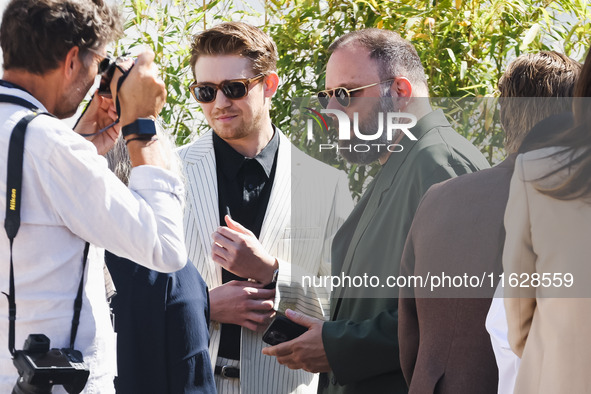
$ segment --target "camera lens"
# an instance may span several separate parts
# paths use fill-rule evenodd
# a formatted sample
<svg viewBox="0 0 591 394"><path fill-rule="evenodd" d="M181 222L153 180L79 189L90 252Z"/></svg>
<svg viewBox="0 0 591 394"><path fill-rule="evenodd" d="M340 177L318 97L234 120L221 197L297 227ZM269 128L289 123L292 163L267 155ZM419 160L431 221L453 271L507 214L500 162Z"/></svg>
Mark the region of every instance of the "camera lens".
<svg viewBox="0 0 591 394"><path fill-rule="evenodd" d="M20 376L16 384L13 389L12 394L52 394L52 385L45 385L41 386L37 385L32 385L28 383L24 382L24 381Z"/></svg>
<svg viewBox="0 0 591 394"><path fill-rule="evenodd" d="M101 79L100 84L98 90L98 94L104 97L111 98L112 96L110 86L111 81L113 77L116 67L115 61L109 62L105 65L101 65L99 68ZM110 61L109 59L105 59L106 60Z"/></svg>

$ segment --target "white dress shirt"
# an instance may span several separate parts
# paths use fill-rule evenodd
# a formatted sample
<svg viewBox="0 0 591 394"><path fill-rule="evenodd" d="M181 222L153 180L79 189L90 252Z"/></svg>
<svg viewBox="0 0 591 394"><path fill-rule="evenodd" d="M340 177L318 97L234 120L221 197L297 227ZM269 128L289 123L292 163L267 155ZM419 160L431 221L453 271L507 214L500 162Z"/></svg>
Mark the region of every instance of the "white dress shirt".
<svg viewBox="0 0 591 394"><path fill-rule="evenodd" d="M513 394L518 371L521 360L512 350L508 341L508 326L501 283L499 283L487 315L485 326L491 338L491 343L495 356L499 372L498 391L499 394Z"/></svg>
<svg viewBox="0 0 591 394"><path fill-rule="evenodd" d="M116 366L114 334L110 322L103 280L103 248L128 259L140 262L151 269L169 273L182 268L186 262L182 218L183 185L175 175L163 169L151 166L140 166L132 170L128 188L122 184L108 168L106 160L98 155L95 147L57 119L42 115L31 121L26 133L23 172L21 227L14 241L13 251L17 313L15 347L20 350L29 333L43 333L50 338L52 348L68 347L73 310L73 304L82 273L82 258L85 241L92 244L84 280L83 304L75 347L82 352L91 374L83 393L114 394L113 381ZM0 297L0 393L10 393L18 375L8 350L8 304L5 297ZM24 108L11 104L0 103L0 167L6 169L9 138L13 127L28 112ZM9 241L3 230L0 236L0 291L9 292ZM6 198L6 170L0 172L0 217L4 222ZM0 93L21 97L43 109L42 104L22 90L0 87ZM65 393L60 385L52 392Z"/></svg>

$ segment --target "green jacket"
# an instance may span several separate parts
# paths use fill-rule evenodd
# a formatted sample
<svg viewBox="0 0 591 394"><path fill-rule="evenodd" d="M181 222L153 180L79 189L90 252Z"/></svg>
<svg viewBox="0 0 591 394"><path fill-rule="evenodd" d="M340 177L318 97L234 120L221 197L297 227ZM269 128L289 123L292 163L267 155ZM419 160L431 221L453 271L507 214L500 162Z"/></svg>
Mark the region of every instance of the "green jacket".
<svg viewBox="0 0 591 394"><path fill-rule="evenodd" d="M325 323L323 329L323 341L332 372L320 376L319 393L357 393L361 394L394 393L407 393L407 387L400 367L398 340L398 288L388 286L386 281L389 276L398 276L403 248L412 220L421 198L430 186L450 178L489 167L488 163L478 149L453 130L441 110L436 110L421 118L411 131L419 141L412 141L405 136L402 143L403 152L393 153L371 183L353 211L336 235L332 249L332 276L378 276L381 282L376 288L334 288L331 298L331 321Z"/></svg>

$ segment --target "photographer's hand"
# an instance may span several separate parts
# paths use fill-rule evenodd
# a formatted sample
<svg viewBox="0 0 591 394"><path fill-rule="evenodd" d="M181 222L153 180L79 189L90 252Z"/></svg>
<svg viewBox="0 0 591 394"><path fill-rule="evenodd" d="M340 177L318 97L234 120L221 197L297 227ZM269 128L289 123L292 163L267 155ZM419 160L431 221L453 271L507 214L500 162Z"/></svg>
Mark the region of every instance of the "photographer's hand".
<svg viewBox="0 0 591 394"><path fill-rule="evenodd" d="M119 91L117 91L117 83L122 74L117 68L111 82L111 92L113 92L113 100L119 99L121 111L120 118L121 127L127 125L139 118L156 118L164 106L166 99L166 90L164 82L157 75L157 69L154 63L154 53L151 51L147 51L140 54L137 58L135 64L122 84ZM125 69L129 69L130 65L125 62L120 65Z"/></svg>
<svg viewBox="0 0 591 394"><path fill-rule="evenodd" d="M166 89L163 81L157 77L157 70L154 62L154 53L150 51L145 51L138 56L135 64L117 91L117 83L122 74L117 68L111 82L111 91L115 102L119 99L120 111L120 123L122 127L132 123L139 118L148 118L155 119L163 108L166 98ZM138 140L136 134L131 134L125 137L128 142L128 149L131 161L133 167L144 165L151 165L166 168L168 160L162 157L160 146L157 140ZM128 69L130 64L122 63L122 67Z"/></svg>
<svg viewBox="0 0 591 394"><path fill-rule="evenodd" d="M269 347L263 348L262 353L269 356L275 356L279 363L285 365L291 369L302 369L312 373L325 372L329 372L331 369L324 347L322 336L323 321L302 314L288 309L285 315L292 321L308 328L308 331L293 340Z"/></svg>
<svg viewBox="0 0 591 394"><path fill-rule="evenodd" d="M218 287L211 289L209 293L210 301L210 314L211 320L221 323L237 324L253 331L262 331L267 327L271 319L274 314L273 305L275 293L275 289L264 289L263 285L244 281L231 281Z"/></svg>
<svg viewBox="0 0 591 394"><path fill-rule="evenodd" d="M117 119L117 115L114 103L112 99L106 98L99 95L95 94L92 99L87 108L76 125L74 129L77 133L88 134L95 133L113 123ZM99 154L104 155L113 147L118 137L121 127L119 123L102 132L88 137L85 137L95 145Z"/></svg>

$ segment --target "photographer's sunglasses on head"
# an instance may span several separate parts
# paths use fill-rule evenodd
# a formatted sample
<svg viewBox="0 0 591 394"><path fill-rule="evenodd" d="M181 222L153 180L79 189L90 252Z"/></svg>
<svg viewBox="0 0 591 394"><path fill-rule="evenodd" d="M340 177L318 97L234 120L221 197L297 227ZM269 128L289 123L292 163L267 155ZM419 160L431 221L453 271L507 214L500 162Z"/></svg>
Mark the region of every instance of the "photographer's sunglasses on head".
<svg viewBox="0 0 591 394"><path fill-rule="evenodd" d="M266 75L262 73L250 78L227 80L217 84L205 82L200 83L196 82L190 85L189 90L197 102L202 103L211 103L215 101L218 90L221 90L224 95L229 99L234 100L240 99L248 95L250 85L263 78Z"/></svg>

